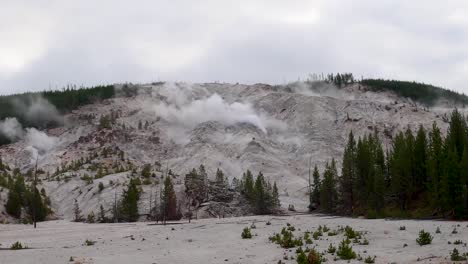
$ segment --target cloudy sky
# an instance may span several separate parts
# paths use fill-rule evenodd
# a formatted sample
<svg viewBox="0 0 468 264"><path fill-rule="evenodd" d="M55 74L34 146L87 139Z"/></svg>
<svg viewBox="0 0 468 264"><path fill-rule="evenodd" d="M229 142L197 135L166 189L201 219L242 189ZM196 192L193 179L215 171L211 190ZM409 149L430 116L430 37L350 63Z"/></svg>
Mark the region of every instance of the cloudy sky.
<svg viewBox="0 0 468 264"><path fill-rule="evenodd" d="M199 82L218 81L252 83L259 82L277 83L306 78L310 73L351 72L358 76L390 78L421 81L468 93L468 0L422 1L392 0L325 0L321 1L271 0L258 1L254 0L160 1L78 0L0 0L0 94L60 87L67 84L90 85L120 82L180 81Z"/></svg>

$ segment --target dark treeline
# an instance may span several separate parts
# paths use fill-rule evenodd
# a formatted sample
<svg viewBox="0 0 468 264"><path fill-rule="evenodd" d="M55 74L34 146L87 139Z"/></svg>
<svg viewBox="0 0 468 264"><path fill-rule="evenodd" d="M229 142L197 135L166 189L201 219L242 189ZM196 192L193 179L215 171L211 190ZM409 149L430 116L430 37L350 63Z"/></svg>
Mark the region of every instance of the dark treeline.
<svg viewBox="0 0 468 264"><path fill-rule="evenodd" d="M320 208L323 212L350 215L366 215L371 218L378 217L394 216L401 217L432 217L437 216L458 218L466 218L468 214L468 131L465 119L461 113L456 110L451 113L450 125L445 138L435 123L430 131L426 131L421 125L415 135L409 128L396 136L390 149L385 153L376 132L356 140L351 131L343 156L341 175L339 177L334 160L327 165L320 182L318 169L314 168L313 179L310 194L310 209Z"/></svg>
<svg viewBox="0 0 468 264"><path fill-rule="evenodd" d="M59 114L65 114L81 106L113 97L115 93L113 85L107 85L105 86L98 86L90 88L77 88L73 86L70 86L62 90L48 91L33 93L27 93L4 96L0 96L0 120L3 120L8 117L15 118L25 127L29 127L44 128L57 126L58 124L56 119L49 119L45 117L35 118L28 116L29 111L27 110L34 104L45 104L37 100L42 97L47 103L55 107ZM10 140L0 134L0 145L10 143ZM34 107L40 107L39 110L44 111L44 105Z"/></svg>
<svg viewBox="0 0 468 264"><path fill-rule="evenodd" d="M462 94L456 92L426 84L422 83L405 81L388 80L380 79L361 79L361 84L368 86L371 90L376 91L391 91L402 97L410 98L415 101L429 106L436 104L439 99L445 99L464 106L468 101L468 97Z"/></svg>

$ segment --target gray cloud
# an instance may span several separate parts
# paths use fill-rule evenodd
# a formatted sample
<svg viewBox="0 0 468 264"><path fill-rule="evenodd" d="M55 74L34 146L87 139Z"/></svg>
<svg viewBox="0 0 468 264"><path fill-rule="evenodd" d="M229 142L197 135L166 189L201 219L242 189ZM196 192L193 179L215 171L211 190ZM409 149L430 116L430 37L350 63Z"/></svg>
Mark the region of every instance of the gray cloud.
<svg viewBox="0 0 468 264"><path fill-rule="evenodd" d="M89 85L127 81L142 82L157 80L204 82L202 81L257 82L280 83L307 77L308 73L323 72L352 71L359 76L394 78L427 82L468 93L468 78L468 36L468 2L462 0L434 1L374 1L368 0L346 1L282 1L278 0L246 1L220 1L212 0L194 3L193 1L105 1L17 1L7 0L0 10L0 33L5 41L0 42L0 94L61 87L69 83Z"/></svg>

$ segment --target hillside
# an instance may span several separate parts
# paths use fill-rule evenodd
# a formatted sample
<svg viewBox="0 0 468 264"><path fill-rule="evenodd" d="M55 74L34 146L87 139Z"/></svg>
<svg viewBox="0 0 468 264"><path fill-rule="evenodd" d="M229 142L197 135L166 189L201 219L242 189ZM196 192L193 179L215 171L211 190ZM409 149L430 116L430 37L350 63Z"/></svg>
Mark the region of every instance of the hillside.
<svg viewBox="0 0 468 264"><path fill-rule="evenodd" d="M309 159L321 169L333 157L340 162L348 134L351 130L358 136L377 131L385 146L389 146L396 133L409 127L415 131L420 124L429 129L435 120L442 131L446 131L449 108L430 108L392 91L369 89L358 83L339 88L325 82L312 82L281 86L262 84L249 85L216 83L196 84L174 83L158 83L151 85L142 85L132 92L124 92L120 86L115 89L118 96L62 111L51 102L52 107L64 121L62 125L42 131L16 124L18 141L0 148L3 163L26 172L34 167L37 158L41 181L40 188L44 188L51 201L51 206L57 218L73 219L75 198L84 215L93 212L97 213L101 204L109 214L130 178L141 178L143 191L139 203L139 211L141 215L150 211L150 198L159 196L161 177L170 169L179 203L184 206L184 176L192 169L204 164L209 178L213 180L217 167L231 180L240 178L248 168L256 175L260 170L270 181L278 184L282 206L294 205L298 210L305 210L308 204L307 189ZM142 169L148 163L155 177L145 178L141 176ZM232 215L241 215L243 210L233 209ZM6 196L5 191L0 196L3 201ZM103 190L99 190L99 183L103 183ZM13 220L4 213L3 218Z"/></svg>

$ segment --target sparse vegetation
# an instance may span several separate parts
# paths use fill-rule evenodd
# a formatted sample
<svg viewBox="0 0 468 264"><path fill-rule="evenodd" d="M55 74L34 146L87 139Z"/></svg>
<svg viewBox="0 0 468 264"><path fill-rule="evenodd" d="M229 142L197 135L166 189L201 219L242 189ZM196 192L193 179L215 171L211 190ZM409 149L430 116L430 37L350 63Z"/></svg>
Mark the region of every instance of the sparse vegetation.
<svg viewBox="0 0 468 264"><path fill-rule="evenodd" d="M12 250L16 250L27 249L27 247L22 245L23 244L18 241L14 243L10 246L11 251Z"/></svg>
<svg viewBox="0 0 468 264"><path fill-rule="evenodd" d="M86 246L91 246L95 245L96 241L91 240L87 239L86 240L84 244Z"/></svg>
<svg viewBox="0 0 468 264"><path fill-rule="evenodd" d="M429 232L424 232L426 231L422 230L419 232L419 236L416 240L417 243L421 246L427 245L432 243L432 240L433 238Z"/></svg>
<svg viewBox="0 0 468 264"><path fill-rule="evenodd" d="M356 257L356 253L355 253L350 245L349 240L342 240L338 248L337 255L338 256L342 259L345 260L355 259Z"/></svg>
<svg viewBox="0 0 468 264"><path fill-rule="evenodd" d="M252 237L251 229L247 227L246 226L243 230L241 235L242 239L251 239Z"/></svg>

